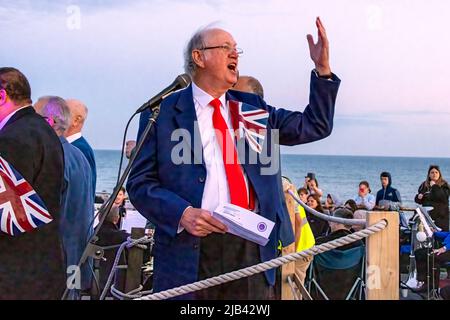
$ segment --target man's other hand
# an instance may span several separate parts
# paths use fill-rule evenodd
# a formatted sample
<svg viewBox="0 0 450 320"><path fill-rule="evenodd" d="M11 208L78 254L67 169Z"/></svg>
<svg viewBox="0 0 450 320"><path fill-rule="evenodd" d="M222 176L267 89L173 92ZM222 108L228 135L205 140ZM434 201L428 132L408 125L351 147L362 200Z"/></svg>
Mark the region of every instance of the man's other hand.
<svg viewBox="0 0 450 320"><path fill-rule="evenodd" d="M183 228L188 232L193 235L199 237L204 237L214 232L225 234L228 230L226 226L218 220L213 217L209 211L201 209L193 208L188 208L184 213L181 219L180 223Z"/></svg>

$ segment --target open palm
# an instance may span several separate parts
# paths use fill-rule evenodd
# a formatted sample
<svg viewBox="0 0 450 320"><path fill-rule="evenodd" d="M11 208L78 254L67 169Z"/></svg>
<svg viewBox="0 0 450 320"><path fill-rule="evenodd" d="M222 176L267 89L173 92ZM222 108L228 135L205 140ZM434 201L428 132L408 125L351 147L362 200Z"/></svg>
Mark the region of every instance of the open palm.
<svg viewBox="0 0 450 320"><path fill-rule="evenodd" d="M331 69L329 63L329 44L325 29L319 17L317 17L316 21L316 25L318 29L318 39L317 43L314 43L313 36L309 34L307 35L308 45L309 43L310 54L311 58L315 64L316 69L320 75L331 75Z"/></svg>

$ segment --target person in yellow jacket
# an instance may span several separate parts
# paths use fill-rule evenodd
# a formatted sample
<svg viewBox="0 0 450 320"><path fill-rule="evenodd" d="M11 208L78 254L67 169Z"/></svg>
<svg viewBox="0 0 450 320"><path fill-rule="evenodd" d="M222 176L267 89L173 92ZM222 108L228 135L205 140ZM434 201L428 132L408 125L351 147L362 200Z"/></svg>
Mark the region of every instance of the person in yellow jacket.
<svg viewBox="0 0 450 320"><path fill-rule="evenodd" d="M295 244L296 252L298 252L309 249L315 245L315 239L310 226L306 217L306 213L303 207L295 204ZM307 270L312 260L312 257L305 258L301 258L295 262L295 269L301 283L304 284L305 279ZM287 177L283 177L283 189L285 193L289 190L292 190L305 204L307 201L308 192L305 188L301 188L297 191L295 187ZM279 249L281 253L283 244L279 243Z"/></svg>
<svg viewBox="0 0 450 320"><path fill-rule="evenodd" d="M295 222L295 236L296 252L303 251L312 248L315 244L315 239L313 233L306 217L306 213L304 208L299 204L296 209ZM306 272L312 260L312 255L311 257L300 259L295 262L296 273L299 277L302 284L303 284L306 277ZM305 203L307 202L308 191L304 188L300 188L297 192L300 199Z"/></svg>

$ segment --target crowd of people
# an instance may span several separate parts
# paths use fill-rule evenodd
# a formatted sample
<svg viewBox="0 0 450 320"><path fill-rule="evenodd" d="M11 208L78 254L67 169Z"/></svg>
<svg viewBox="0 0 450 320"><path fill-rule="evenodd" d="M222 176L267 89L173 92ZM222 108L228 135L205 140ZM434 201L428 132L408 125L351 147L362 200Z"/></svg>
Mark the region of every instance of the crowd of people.
<svg viewBox="0 0 450 320"><path fill-rule="evenodd" d="M365 219L367 214L375 210L381 210L402 211L402 199L399 191L392 186L392 178L390 172L381 172L380 177L381 188L373 195L368 181L361 181L358 186L358 191L353 198L342 201L336 193L324 193L319 187L318 179L314 173L307 173L302 187L296 190L300 200L310 208L320 213L347 219ZM429 215L439 229L434 230L434 245L431 254L435 264L432 278L434 288L439 288L440 268L450 262L449 208L448 204L449 192L449 187L440 170L438 165L430 165L426 179L419 187L415 199L416 203L430 208ZM302 232L296 235L296 245L297 251L308 249L314 245L324 243L359 230L363 227L356 225L346 225L327 221L305 210L300 205L296 217L296 230L301 228ZM419 246L415 251L417 266L417 279L420 283L419 287L415 288L415 292L423 292L428 286L427 260L430 255L430 248ZM339 281L327 281L326 276L322 279L330 298L343 299L345 285ZM305 262L300 260L297 264L297 272L303 282L305 278L306 271L310 266L310 261ZM358 276L354 273L344 274L337 278L347 282L347 286L351 286L353 278ZM344 251L355 246L364 245L361 241L351 246L345 246L337 249ZM442 297L448 298L448 288L442 290ZM450 280L450 273L447 268L447 276ZM307 241L308 245L301 245Z"/></svg>

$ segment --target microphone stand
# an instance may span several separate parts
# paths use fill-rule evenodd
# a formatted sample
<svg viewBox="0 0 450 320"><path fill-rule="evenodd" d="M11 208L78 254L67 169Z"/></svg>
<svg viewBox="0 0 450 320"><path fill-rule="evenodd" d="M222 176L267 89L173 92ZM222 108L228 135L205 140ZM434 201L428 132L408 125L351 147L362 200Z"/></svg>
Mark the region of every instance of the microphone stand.
<svg viewBox="0 0 450 320"><path fill-rule="evenodd" d="M154 124L155 124L160 112L160 104L152 109L152 112L147 125L141 136L129 161L113 192L100 208L98 214L99 218L99 222L95 229L95 231L84 250L81 258L77 266L75 275L80 273L80 268L86 261L89 257L93 257L95 259L101 259L104 253L102 247L95 245L98 240L97 235L107 216L110 211L119 192L130 172L134 162L141 150L144 143L149 136ZM61 300L65 300L69 292L68 287L66 283L66 288L62 297Z"/></svg>

